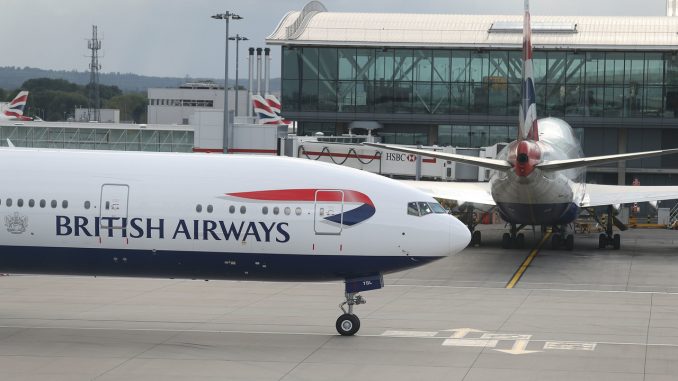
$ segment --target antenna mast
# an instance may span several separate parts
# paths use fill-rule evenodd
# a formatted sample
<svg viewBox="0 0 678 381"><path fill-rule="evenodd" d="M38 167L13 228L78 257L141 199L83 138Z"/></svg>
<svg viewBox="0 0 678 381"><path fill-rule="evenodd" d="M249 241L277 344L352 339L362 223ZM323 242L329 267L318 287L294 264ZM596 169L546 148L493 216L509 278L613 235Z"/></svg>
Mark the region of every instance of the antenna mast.
<svg viewBox="0 0 678 381"><path fill-rule="evenodd" d="M91 52L90 59L91 57L90 70L90 80L88 88L88 112L89 120L100 122L100 110L101 106L100 101L99 74L101 67L99 63L99 54L98 52L101 48L101 42L97 36L97 25L92 25L92 36L91 40L88 40L88 48Z"/></svg>

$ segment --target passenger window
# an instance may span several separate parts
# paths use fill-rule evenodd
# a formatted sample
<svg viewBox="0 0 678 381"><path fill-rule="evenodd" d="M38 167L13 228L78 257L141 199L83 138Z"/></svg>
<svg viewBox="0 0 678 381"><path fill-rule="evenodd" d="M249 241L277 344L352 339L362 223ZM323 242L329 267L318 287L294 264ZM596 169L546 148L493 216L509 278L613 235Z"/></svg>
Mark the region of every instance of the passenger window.
<svg viewBox="0 0 678 381"><path fill-rule="evenodd" d="M408 215L419 216L419 210L416 202L409 202L407 208Z"/></svg>
<svg viewBox="0 0 678 381"><path fill-rule="evenodd" d="M23 199L18 199L17 202L17 206L19 207L23 207L24 203Z"/></svg>
<svg viewBox="0 0 678 381"><path fill-rule="evenodd" d="M9 207L13 206L12 205L12 199L10 198L9 197L6 201L6 205Z"/></svg>
<svg viewBox="0 0 678 381"><path fill-rule="evenodd" d="M302 209L299 207L298 206L295 210L295 214L298 216L300 216L302 213Z"/></svg>
<svg viewBox="0 0 678 381"><path fill-rule="evenodd" d="M33 207L35 206L35 201L34 199L30 199L28 203L28 206L32 208Z"/></svg>
<svg viewBox="0 0 678 381"><path fill-rule="evenodd" d="M106 201L105 205L105 209L108 210L110 210L110 202L108 201ZM53 203L54 205L54 202Z"/></svg>
<svg viewBox="0 0 678 381"><path fill-rule="evenodd" d="M85 201L84 204L85 209L88 209L86 210L90 209L91 205L90 201Z"/></svg>
<svg viewBox="0 0 678 381"><path fill-rule="evenodd" d="M267 215L268 213L268 208L269 207L266 206L262 207L262 213L263 215Z"/></svg>
<svg viewBox="0 0 678 381"><path fill-rule="evenodd" d="M246 212L246 208L244 205L240 207L240 212L241 214L245 214Z"/></svg>
<svg viewBox="0 0 678 381"><path fill-rule="evenodd" d="M287 207L285 207L284 210L284 214L286 215L290 215L291 213L291 208Z"/></svg>
<svg viewBox="0 0 678 381"><path fill-rule="evenodd" d="M51 206L52 208L56 208L57 206L57 202L56 200L52 200L51 202Z"/></svg>
<svg viewBox="0 0 678 381"><path fill-rule="evenodd" d="M235 212L235 206L231 205L230 207L229 205L229 212L230 214L234 214Z"/></svg>
<svg viewBox="0 0 678 381"><path fill-rule="evenodd" d="M207 206L207 211L208 213L212 213L213 211L213 207L211 204Z"/></svg>
<svg viewBox="0 0 678 381"><path fill-rule="evenodd" d="M421 217L422 216L433 213L428 203L426 202L418 202L418 204Z"/></svg>
<svg viewBox="0 0 678 381"><path fill-rule="evenodd" d="M201 211L202 213L202 205L198 204L197 204L196 208L196 212L200 213Z"/></svg>
<svg viewBox="0 0 678 381"><path fill-rule="evenodd" d="M279 213L279 207L274 207L273 209L273 213L274 215L278 215Z"/></svg>
<svg viewBox="0 0 678 381"><path fill-rule="evenodd" d="M62 208L64 209L68 208L68 202L67 200L63 200L62 203Z"/></svg>
<svg viewBox="0 0 678 381"><path fill-rule="evenodd" d="M46 201L43 199L41 199L40 202L40 207L43 208L46 206Z"/></svg>

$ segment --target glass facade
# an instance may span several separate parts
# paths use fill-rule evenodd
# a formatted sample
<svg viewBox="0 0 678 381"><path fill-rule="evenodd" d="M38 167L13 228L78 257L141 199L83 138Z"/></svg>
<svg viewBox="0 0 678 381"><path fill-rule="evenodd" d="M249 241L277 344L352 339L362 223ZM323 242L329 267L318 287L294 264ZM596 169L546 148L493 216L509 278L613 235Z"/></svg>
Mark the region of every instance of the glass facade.
<svg viewBox="0 0 678 381"><path fill-rule="evenodd" d="M522 66L520 51L492 50L466 50L324 47L283 47L282 104L286 112L370 113L450 115L518 115ZM591 52L537 51L534 58L538 109L541 116L637 117L674 118L678 117L678 58L673 53L645 52Z"/></svg>
<svg viewBox="0 0 678 381"><path fill-rule="evenodd" d="M7 146L7 138L17 147L26 147L66 149L113 150L134 151L185 152L192 152L194 144L194 131L185 130L122 129L45 127L21 126L0 126L0 145Z"/></svg>

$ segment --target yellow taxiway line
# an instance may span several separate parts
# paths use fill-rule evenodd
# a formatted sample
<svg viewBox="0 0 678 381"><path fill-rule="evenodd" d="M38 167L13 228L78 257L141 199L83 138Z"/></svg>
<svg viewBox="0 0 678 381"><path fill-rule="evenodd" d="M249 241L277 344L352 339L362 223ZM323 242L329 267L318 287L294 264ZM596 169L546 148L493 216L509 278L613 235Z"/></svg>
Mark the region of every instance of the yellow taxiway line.
<svg viewBox="0 0 678 381"><path fill-rule="evenodd" d="M551 232L547 232L539 243L532 250L528 256L514 274L510 281L507 283L506 288L512 288L516 285L523 275L526 270L539 252L540 249L546 241L550 238L552 234Z"/></svg>

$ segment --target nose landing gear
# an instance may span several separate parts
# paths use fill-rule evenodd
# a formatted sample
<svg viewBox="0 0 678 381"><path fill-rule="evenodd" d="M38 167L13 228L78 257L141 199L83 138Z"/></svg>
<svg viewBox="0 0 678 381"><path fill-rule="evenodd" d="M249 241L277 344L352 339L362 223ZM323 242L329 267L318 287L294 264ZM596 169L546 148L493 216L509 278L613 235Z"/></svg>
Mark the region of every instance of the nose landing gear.
<svg viewBox="0 0 678 381"><path fill-rule="evenodd" d="M366 304L366 299L357 294L360 292L383 288L383 277L380 273L378 275L370 276L362 278L346 279L345 284L345 301L339 305L343 313L337 320L335 326L338 333L343 336L352 336L357 333L360 328L360 320L353 312L353 307L356 305Z"/></svg>
<svg viewBox="0 0 678 381"><path fill-rule="evenodd" d="M358 332L360 325L360 320L357 316L353 314L353 306L356 305L365 304L366 300L361 296L354 293L346 293L346 301L340 304L340 308L344 313L337 319L335 327L336 327L338 333L343 336L351 336ZM348 305L348 309L344 307Z"/></svg>

